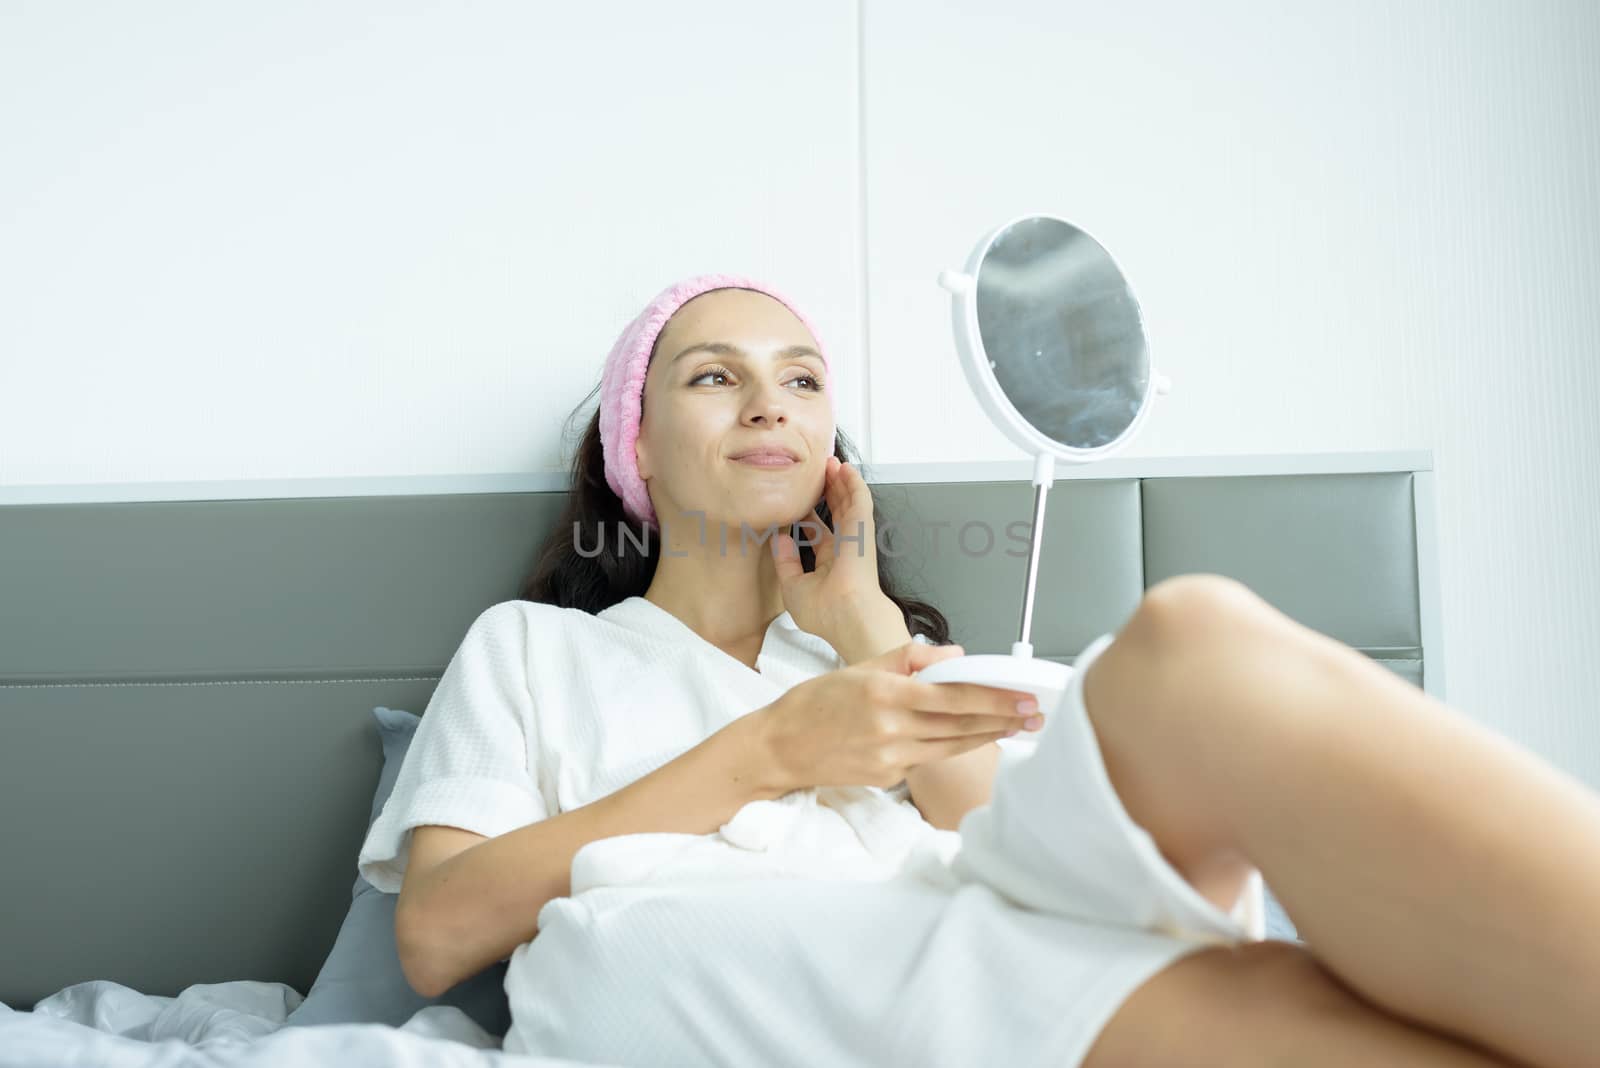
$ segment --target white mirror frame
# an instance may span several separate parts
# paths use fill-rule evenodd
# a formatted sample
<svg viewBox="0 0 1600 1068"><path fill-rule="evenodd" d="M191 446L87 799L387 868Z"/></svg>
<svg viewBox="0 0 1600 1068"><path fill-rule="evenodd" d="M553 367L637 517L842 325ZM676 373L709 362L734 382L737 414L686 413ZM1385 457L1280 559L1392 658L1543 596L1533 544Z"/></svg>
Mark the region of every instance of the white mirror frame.
<svg viewBox="0 0 1600 1068"><path fill-rule="evenodd" d="M1067 447L1044 435L1024 419L1006 397L986 357L981 338L976 307L976 276L988 251L997 238L1016 223L1033 218L1051 218L1088 233L1067 220L1046 213L1030 213L1014 217L989 232L976 245L962 270L945 269L938 275L938 284L952 295L953 330L960 363L978 402L1008 439L1036 458L1034 485L1052 485L1055 458L1077 463L1089 463L1104 459L1123 449L1134 437L1151 412L1153 394L1169 394L1172 380L1151 366L1146 393L1131 424L1115 439L1091 450ZM1115 258L1111 257L1124 278L1128 277Z"/></svg>

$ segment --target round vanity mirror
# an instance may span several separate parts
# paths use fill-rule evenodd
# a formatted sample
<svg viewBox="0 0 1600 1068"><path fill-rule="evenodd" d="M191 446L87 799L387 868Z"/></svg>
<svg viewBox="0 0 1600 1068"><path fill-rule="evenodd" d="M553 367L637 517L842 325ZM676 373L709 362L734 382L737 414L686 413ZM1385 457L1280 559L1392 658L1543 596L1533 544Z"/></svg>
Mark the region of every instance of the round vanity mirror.
<svg viewBox="0 0 1600 1068"><path fill-rule="evenodd" d="M1043 671L1032 658L1030 635L1047 490L1053 485L1055 459L1087 464L1119 450L1131 440L1149 412L1153 393L1168 393L1170 381L1152 370L1141 310L1122 271L1104 247L1080 228L1052 215L1028 215L996 227L977 244L962 271L942 271L938 282L952 294L956 346L967 378L980 404L1006 436L1034 457L1035 494L1019 633L1010 660L968 656L929 667L934 682L983 677L1022 677L1018 672Z"/></svg>
<svg viewBox="0 0 1600 1068"><path fill-rule="evenodd" d="M986 411L1008 437L1032 455L1044 454L1085 463L1116 451L1131 439L1148 411L1152 391L1167 393L1167 379L1153 372L1140 308L1121 269L1104 247L1082 229L1054 216L1032 215L1004 224L979 241L963 272L945 271L938 280L952 294L957 347L969 382Z"/></svg>

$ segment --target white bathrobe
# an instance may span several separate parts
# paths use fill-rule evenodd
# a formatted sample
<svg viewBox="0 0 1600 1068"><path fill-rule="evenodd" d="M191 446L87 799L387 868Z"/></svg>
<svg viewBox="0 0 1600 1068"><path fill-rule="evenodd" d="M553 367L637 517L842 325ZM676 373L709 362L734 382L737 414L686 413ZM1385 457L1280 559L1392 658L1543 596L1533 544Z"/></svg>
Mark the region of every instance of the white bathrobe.
<svg viewBox="0 0 1600 1068"><path fill-rule="evenodd" d="M1260 873L1228 914L1204 899L1172 869L1116 799L1074 684L1039 734L1007 738L992 803L970 812L959 832L936 829L921 818L905 787L815 787L744 805L716 833L632 833L588 843L573 858L570 896L552 900L539 912L539 936L514 950L505 982L513 1018L505 1050L615 1064L845 1065L1005 1063L1075 1065L1131 990L1173 960L1204 947L1264 937ZM473 622L430 700L389 800L368 833L358 861L362 875L385 893L399 890L412 827L437 823L495 836L610 794L671 760L735 719L769 704L794 685L843 665L835 649L782 614L768 627L754 671L648 600L633 596L595 615L521 600L494 604ZM1105 634L1078 658L1079 672L1112 638Z"/></svg>

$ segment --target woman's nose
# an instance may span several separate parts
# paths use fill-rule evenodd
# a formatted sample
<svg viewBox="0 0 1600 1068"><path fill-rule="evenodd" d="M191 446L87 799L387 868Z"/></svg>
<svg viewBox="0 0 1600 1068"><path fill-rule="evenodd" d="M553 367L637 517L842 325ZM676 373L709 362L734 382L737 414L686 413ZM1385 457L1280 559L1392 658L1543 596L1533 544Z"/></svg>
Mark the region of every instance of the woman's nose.
<svg viewBox="0 0 1600 1068"><path fill-rule="evenodd" d="M751 401L747 413L748 418L753 422L777 423L786 421L786 411L781 394L775 395L768 391L764 391Z"/></svg>

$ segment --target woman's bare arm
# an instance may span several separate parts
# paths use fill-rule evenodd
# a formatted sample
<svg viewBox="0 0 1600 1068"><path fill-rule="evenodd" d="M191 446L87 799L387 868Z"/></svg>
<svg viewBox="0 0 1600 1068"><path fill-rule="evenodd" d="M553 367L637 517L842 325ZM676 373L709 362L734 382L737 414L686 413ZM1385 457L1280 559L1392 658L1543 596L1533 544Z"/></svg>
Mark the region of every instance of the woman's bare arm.
<svg viewBox="0 0 1600 1068"><path fill-rule="evenodd" d="M908 774L906 780L910 800L931 825L940 829L957 830L964 815L974 808L990 802L993 783L999 764L1001 752L998 743L989 742L961 754L916 766ZM885 602L889 606L870 617L853 619L834 636L835 649L848 666L870 658L913 640L897 607Z"/></svg>
<svg viewBox="0 0 1600 1068"><path fill-rule="evenodd" d="M537 914L548 900L569 894L571 863L581 846L597 839L640 832L710 833L716 830L749 801L779 796L771 784L769 758L748 726L753 713L734 721L680 756L622 788L587 805L481 841L414 875L409 864L396 913L396 938L402 969L408 981L421 996L434 997L510 954L537 934Z"/></svg>

